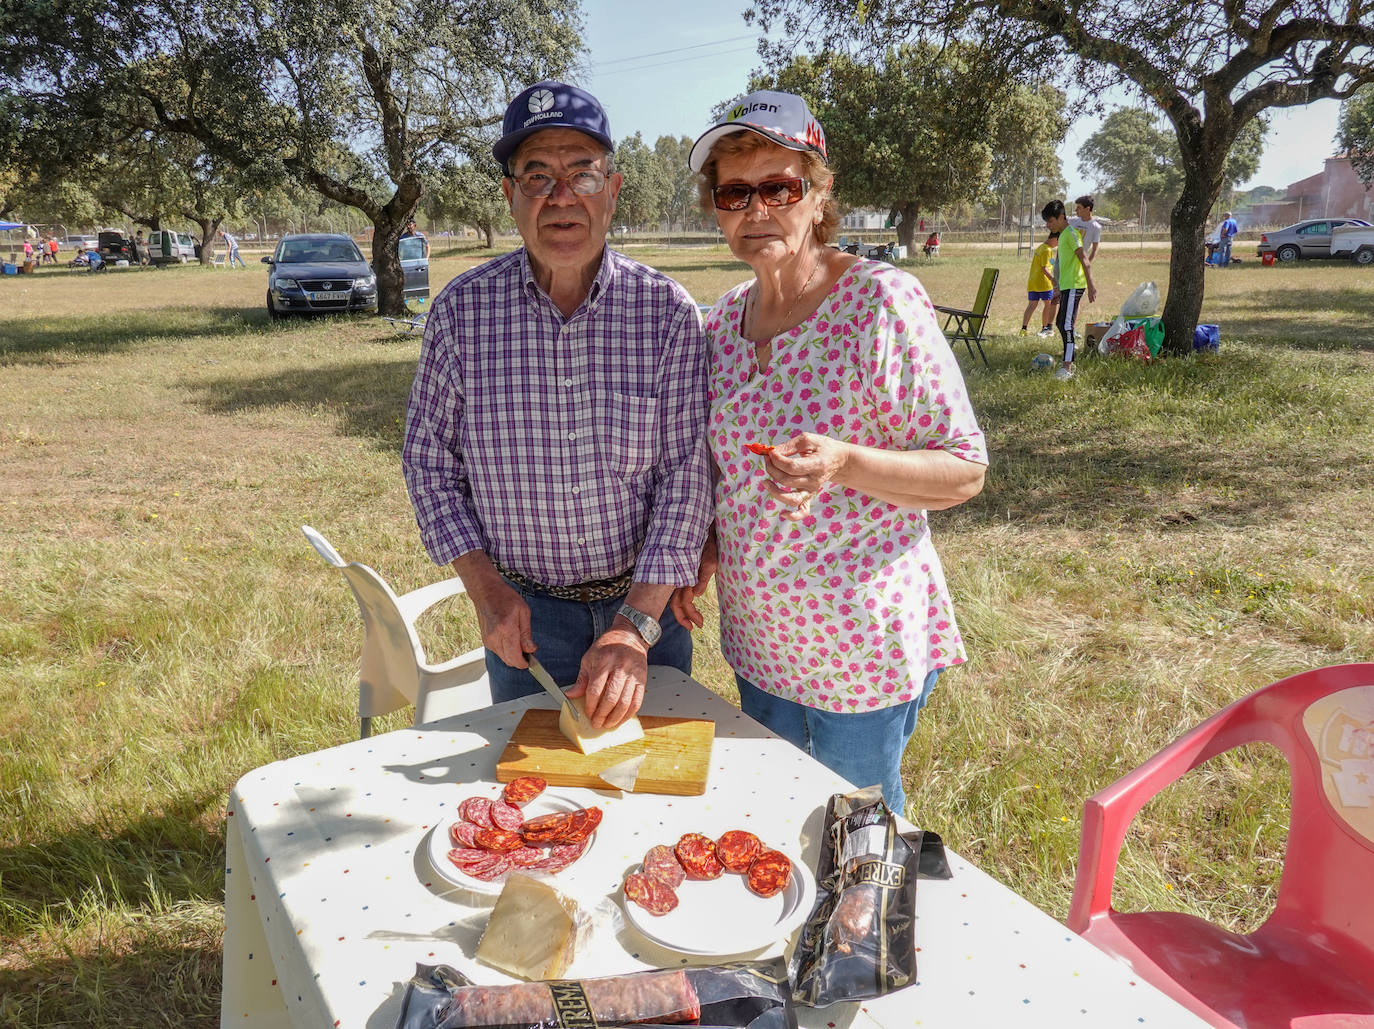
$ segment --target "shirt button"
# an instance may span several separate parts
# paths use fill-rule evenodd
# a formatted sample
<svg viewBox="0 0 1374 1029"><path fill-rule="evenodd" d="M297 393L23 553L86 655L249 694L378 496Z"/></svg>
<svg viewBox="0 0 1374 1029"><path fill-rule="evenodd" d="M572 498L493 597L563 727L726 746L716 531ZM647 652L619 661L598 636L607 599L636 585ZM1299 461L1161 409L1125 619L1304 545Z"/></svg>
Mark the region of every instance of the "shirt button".
<svg viewBox="0 0 1374 1029"><path fill-rule="evenodd" d="M579 537L575 540L577 544L581 545L585 544L585 540L583 537Z"/></svg>
<svg viewBox="0 0 1374 1029"><path fill-rule="evenodd" d="M580 494L580 486L575 485L571 487L570 492L574 495Z"/></svg>
<svg viewBox="0 0 1374 1029"><path fill-rule="evenodd" d="M568 438L570 441L576 439L576 432L568 432Z"/></svg>
<svg viewBox="0 0 1374 1029"><path fill-rule="evenodd" d="M571 387L573 384L573 379L569 377L564 379L563 384L566 387Z"/></svg>

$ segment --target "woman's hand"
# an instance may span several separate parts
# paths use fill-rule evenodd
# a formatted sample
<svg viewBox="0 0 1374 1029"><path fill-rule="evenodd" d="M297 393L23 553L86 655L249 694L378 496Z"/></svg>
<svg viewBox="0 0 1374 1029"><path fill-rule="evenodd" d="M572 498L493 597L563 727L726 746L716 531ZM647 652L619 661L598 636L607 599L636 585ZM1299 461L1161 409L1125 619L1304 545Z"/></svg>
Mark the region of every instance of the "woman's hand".
<svg viewBox="0 0 1374 1029"><path fill-rule="evenodd" d="M820 434L801 433L772 450L765 459L770 478L765 485L766 490L783 505L782 518L799 522L810 516L810 502L836 480L848 462L851 450L850 445Z"/></svg>

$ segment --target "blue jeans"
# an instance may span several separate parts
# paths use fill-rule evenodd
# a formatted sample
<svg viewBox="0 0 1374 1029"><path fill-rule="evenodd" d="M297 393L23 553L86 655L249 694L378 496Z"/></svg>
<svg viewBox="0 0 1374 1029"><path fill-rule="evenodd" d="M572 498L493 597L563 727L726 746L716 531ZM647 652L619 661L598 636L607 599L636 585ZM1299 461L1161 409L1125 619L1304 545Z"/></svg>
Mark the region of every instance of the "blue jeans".
<svg viewBox="0 0 1374 1029"><path fill-rule="evenodd" d="M901 780L900 763L915 728L920 710L928 700L941 669L929 672L919 697L907 703L877 710L849 713L825 711L773 696L736 675L743 712L858 787L880 784L888 806L896 813L905 815L906 796Z"/></svg>
<svg viewBox="0 0 1374 1029"><path fill-rule="evenodd" d="M608 631L625 597L587 603L559 599L509 583L530 607L531 630L537 647L536 656L559 687L570 687L577 679L582 658L595 640ZM660 641L649 650L649 665L668 665L691 675L692 643L690 635L666 609L656 614L663 629ZM499 703L543 692L528 669L513 668L487 649L486 662L494 702Z"/></svg>
<svg viewBox="0 0 1374 1029"><path fill-rule="evenodd" d="M229 249L226 263L226 267L230 268L234 267L234 263L237 261L239 267L246 268L246 264L243 260L237 247Z"/></svg>

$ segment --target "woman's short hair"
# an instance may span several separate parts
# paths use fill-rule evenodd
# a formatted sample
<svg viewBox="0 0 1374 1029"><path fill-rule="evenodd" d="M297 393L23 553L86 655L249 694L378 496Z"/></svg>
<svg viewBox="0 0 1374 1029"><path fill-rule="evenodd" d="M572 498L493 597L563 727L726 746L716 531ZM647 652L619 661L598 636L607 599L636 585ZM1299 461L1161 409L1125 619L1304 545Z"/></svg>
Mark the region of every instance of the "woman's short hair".
<svg viewBox="0 0 1374 1029"><path fill-rule="evenodd" d="M719 158L746 156L768 148L788 150L754 132L743 129L723 137L716 142L703 165L697 180L700 205L710 215L715 211L712 189L719 181L718 164ZM821 210L821 220L812 228L816 238L822 245L829 244L834 238L840 219L834 194L828 188L833 177L831 170L819 153L812 150L790 151L800 156L804 176L813 190L827 190Z"/></svg>

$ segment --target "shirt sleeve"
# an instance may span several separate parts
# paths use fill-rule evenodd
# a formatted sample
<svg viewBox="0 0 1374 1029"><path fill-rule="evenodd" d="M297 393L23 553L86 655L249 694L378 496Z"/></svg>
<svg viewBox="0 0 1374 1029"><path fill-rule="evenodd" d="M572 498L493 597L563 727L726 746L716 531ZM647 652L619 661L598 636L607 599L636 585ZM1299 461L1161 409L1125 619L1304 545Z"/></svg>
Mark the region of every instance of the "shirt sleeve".
<svg viewBox="0 0 1374 1029"><path fill-rule="evenodd" d="M890 446L900 449L940 449L973 463L988 464L985 439L977 422L958 363L941 330L924 288L912 276L886 277L880 280L881 295L877 330L866 377Z"/></svg>
<svg viewBox="0 0 1374 1029"><path fill-rule="evenodd" d="M659 374L661 451L653 473L654 499L644 543L637 557L634 578L640 582L681 586L696 583L701 551L711 517L711 483L705 434L708 412L707 338L694 302L679 286L667 324L663 360Z"/></svg>
<svg viewBox="0 0 1374 1029"><path fill-rule="evenodd" d="M409 397L405 436L402 447L403 471L422 541L432 561L445 566L464 553L486 548L486 542L472 506L471 489L459 446L464 399L452 336L457 330L454 295L437 299L426 325L417 370Z"/></svg>

